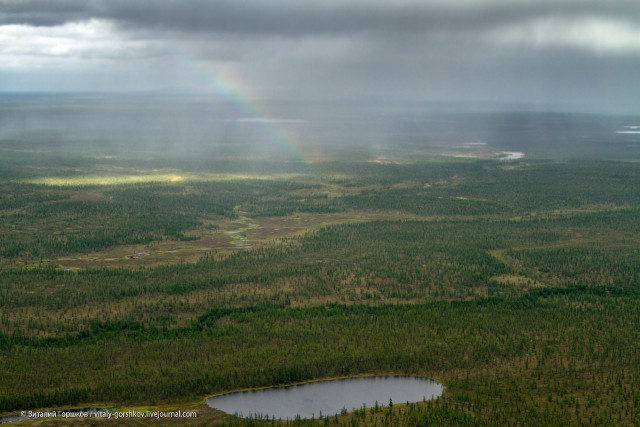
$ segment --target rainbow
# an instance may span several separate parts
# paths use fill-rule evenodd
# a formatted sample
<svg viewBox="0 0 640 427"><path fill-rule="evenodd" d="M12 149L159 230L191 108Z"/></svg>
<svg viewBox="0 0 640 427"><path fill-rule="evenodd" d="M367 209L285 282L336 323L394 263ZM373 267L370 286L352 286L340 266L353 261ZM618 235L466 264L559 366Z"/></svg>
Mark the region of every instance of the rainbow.
<svg viewBox="0 0 640 427"><path fill-rule="evenodd" d="M296 129L292 126L287 126L301 121L273 117L255 94L256 92L247 82L242 80L239 76L211 63L199 60L186 43L176 47L175 51L180 63L193 75L206 86L205 93L212 92L238 108L247 116L230 121L262 124L265 130L266 142L273 146L275 152L284 152L294 160L305 163L311 163L312 156L300 141Z"/></svg>

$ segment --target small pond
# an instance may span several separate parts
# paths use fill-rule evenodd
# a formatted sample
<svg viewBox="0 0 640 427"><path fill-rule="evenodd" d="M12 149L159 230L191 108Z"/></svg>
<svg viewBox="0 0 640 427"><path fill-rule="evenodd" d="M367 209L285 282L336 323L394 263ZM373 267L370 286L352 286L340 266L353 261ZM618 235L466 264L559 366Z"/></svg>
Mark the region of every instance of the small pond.
<svg viewBox="0 0 640 427"><path fill-rule="evenodd" d="M361 408L365 405L369 408L378 405L388 406L391 399L393 403L414 402L433 399L442 395L444 388L441 384L426 378L403 376L374 376L321 381L289 386L237 392L217 396L207 399L207 406L243 417L258 416L281 419L308 418L338 414L345 410L350 411Z"/></svg>

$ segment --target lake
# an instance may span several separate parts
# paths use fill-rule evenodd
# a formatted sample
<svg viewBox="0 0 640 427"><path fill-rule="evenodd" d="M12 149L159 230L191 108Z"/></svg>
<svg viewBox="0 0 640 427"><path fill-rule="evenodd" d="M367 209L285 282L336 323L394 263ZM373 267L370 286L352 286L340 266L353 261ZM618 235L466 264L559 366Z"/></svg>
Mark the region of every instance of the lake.
<svg viewBox="0 0 640 427"><path fill-rule="evenodd" d="M207 399L207 406L244 417L257 416L284 419L293 419L297 416L308 418L338 414L344 410L350 411L364 407L373 407L377 404L388 406L390 401L397 403L414 402L433 399L442 395L444 388L441 384L429 379L409 376L374 376L321 381L283 387L277 387L231 393L217 396Z"/></svg>

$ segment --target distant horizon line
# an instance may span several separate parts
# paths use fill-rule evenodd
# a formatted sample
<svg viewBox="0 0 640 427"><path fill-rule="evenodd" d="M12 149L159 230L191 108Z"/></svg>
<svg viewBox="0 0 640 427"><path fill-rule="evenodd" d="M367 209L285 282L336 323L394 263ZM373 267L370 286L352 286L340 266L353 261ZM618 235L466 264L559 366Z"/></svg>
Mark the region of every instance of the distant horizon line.
<svg viewBox="0 0 640 427"><path fill-rule="evenodd" d="M293 97L261 97L260 102L287 102L336 103L350 104L371 103L382 105L414 104L421 107L431 109L439 108L448 112L452 110L459 112L511 112L534 113L582 114L593 115L617 115L640 116L640 111L632 111L623 108L606 110L600 110L585 108L572 108L566 105L557 105L534 103L515 103L506 101L466 100L449 100L417 98L385 97L336 98L320 97ZM177 90L148 90L132 91L94 90L90 91L72 90L0 90L0 97L7 96L137 96L217 97L219 102L223 103L228 102L222 94L214 92L201 92Z"/></svg>

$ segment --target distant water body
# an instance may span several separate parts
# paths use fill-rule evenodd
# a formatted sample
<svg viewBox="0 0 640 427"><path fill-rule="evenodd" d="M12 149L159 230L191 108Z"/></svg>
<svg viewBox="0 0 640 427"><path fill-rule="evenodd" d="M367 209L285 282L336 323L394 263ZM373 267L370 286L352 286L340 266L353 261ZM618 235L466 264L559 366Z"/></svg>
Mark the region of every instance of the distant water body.
<svg viewBox="0 0 640 427"><path fill-rule="evenodd" d="M524 153L520 152L515 152L505 151L501 153L500 154L500 160L505 161L513 160L517 160L522 158L524 157Z"/></svg>

